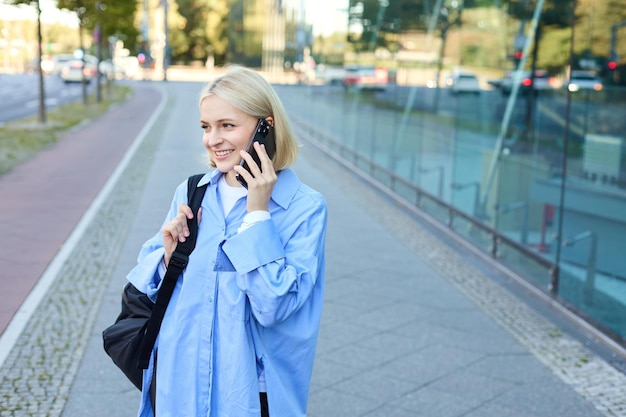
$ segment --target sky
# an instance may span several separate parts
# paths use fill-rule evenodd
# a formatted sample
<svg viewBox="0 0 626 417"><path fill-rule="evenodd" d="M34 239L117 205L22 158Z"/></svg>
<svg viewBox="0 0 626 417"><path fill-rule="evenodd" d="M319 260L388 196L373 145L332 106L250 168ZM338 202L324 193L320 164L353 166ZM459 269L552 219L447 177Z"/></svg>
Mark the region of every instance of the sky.
<svg viewBox="0 0 626 417"><path fill-rule="evenodd" d="M52 0L41 0L41 5L42 11L41 18L43 23L63 23L72 27L78 27L78 21L74 14L67 11L56 9L56 1ZM36 20L37 16L36 7L27 5L13 6L9 5L2 0L0 3L0 19L15 20Z"/></svg>
<svg viewBox="0 0 626 417"><path fill-rule="evenodd" d="M347 11L350 0L306 0L306 20L313 25L314 36L323 35L328 35L337 31L347 31Z"/></svg>

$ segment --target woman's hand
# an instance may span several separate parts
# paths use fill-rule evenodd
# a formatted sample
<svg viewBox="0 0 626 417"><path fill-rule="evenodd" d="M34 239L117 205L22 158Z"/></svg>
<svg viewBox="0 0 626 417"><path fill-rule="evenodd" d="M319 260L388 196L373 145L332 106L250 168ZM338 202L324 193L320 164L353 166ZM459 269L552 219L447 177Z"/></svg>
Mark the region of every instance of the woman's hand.
<svg viewBox="0 0 626 417"><path fill-rule="evenodd" d="M250 172L237 164L234 168L235 171L245 178L248 185L247 206L247 211L250 212L260 210L265 211L269 211L269 201L274 187L277 180L277 176L271 160L268 156L264 145L254 142L253 144L261 162L261 168L256 164L250 154L244 150L240 151L242 157L247 163L250 169Z"/></svg>
<svg viewBox="0 0 626 417"><path fill-rule="evenodd" d="M165 224L162 229L162 233L163 243L165 251L164 260L166 266L168 265L172 255L177 246L178 242L184 242L190 233L187 223L187 219L193 219L193 213L191 209L188 205L183 203L184 204L180 204L178 214L170 221ZM200 223L201 217L201 207L198 212L198 224Z"/></svg>

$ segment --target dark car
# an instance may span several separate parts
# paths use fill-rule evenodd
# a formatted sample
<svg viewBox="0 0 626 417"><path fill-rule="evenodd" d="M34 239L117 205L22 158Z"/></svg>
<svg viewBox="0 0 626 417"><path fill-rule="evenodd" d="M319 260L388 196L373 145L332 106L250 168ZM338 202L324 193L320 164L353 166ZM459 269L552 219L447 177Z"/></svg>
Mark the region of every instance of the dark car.
<svg viewBox="0 0 626 417"><path fill-rule="evenodd" d="M531 73L526 71L508 71L500 81L496 83L490 83L493 85L500 88L502 94L507 95L512 92L514 84L517 80L520 84L519 90L521 94L527 93L533 89L537 91L542 90L553 90L555 87L555 80L545 70L536 70L533 77L531 77Z"/></svg>

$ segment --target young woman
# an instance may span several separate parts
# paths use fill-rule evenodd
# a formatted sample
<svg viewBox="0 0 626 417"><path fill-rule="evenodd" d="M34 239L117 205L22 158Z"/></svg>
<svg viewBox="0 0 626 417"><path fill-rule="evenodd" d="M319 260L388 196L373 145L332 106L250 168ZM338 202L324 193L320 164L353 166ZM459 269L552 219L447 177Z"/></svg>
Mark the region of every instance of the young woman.
<svg viewBox="0 0 626 417"><path fill-rule="evenodd" d="M278 417L305 416L323 298L327 209L324 197L302 183L290 168L297 156L297 143L285 111L275 92L265 79L250 69L235 67L204 87L200 97L200 124L203 142L214 170L206 174L198 186L209 184L196 220L200 223L197 242L186 269L179 279L167 309L149 367L145 372L139 416L187 416ZM178 242L182 242L189 234L186 221L194 216L187 204L187 184L182 182L176 190L168 216L160 232L143 245L136 267L129 273L128 280L154 300L167 265ZM271 160L264 147L255 143L261 166L255 163L247 149L260 118L266 120L274 128L276 151ZM247 190L237 180L237 173L247 182ZM248 163L250 172L239 166L243 159Z"/></svg>

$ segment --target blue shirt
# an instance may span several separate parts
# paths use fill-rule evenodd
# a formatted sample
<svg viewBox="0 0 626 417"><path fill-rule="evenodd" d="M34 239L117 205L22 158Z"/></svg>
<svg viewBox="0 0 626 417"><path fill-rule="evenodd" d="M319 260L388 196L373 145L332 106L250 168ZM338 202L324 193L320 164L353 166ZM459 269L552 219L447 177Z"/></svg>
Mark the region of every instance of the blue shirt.
<svg viewBox="0 0 626 417"><path fill-rule="evenodd" d="M183 274L179 278L164 318L155 348L158 352L156 409L158 417L192 417L207 416L260 417L259 376L264 371L270 415L283 417L305 416L321 313L324 283L327 206L321 194L303 184L291 169L280 171L269 205L271 219L257 223L242 232L236 233L246 213L246 198L239 199L225 219L216 187L221 173L216 170L204 176L198 186L209 183L202 204L202 215L195 249ZM143 245L136 267L128 274L128 280L155 300L161 280L157 270L164 254L161 231ZM186 181L177 187L166 222L177 214L179 204L187 202ZM153 416L148 383L143 390L139 417ZM144 373L144 381L152 381L154 356L149 367Z"/></svg>

